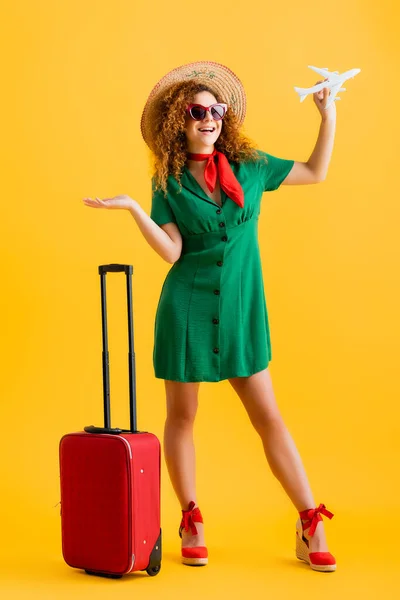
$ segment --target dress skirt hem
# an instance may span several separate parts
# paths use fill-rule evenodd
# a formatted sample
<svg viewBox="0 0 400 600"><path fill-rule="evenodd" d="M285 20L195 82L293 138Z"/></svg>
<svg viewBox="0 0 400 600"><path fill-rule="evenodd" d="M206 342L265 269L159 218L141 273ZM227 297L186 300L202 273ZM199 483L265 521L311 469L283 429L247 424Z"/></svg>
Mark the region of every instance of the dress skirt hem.
<svg viewBox="0 0 400 600"><path fill-rule="evenodd" d="M241 373L232 373L220 378L212 378L206 377L192 378L188 380L177 377L178 378L163 376L159 371L155 372L155 378L186 383L209 382L217 382L222 381L233 378L240 377L248 377L266 369L271 361L268 361L261 366L260 366L253 369L249 372Z"/></svg>

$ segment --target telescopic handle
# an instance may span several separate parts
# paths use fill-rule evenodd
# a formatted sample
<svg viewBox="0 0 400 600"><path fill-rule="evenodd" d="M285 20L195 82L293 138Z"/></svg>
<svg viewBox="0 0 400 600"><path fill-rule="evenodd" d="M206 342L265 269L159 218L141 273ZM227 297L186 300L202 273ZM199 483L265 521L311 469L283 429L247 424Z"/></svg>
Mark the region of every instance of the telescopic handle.
<svg viewBox="0 0 400 600"><path fill-rule="evenodd" d="M112 433L119 434L123 432L137 433L136 396L136 381L133 322L132 281L133 267L130 265L110 264L99 266L99 272L101 280L101 299L102 321L102 344L103 348L102 355L103 387L104 421L104 428L96 427L92 425L84 428L87 433ZM129 373L129 396L130 418L130 430L123 430L119 428L111 428L110 405L110 385L109 362L108 339L107 310L106 293L106 273L126 272L128 327L129 351L128 359Z"/></svg>

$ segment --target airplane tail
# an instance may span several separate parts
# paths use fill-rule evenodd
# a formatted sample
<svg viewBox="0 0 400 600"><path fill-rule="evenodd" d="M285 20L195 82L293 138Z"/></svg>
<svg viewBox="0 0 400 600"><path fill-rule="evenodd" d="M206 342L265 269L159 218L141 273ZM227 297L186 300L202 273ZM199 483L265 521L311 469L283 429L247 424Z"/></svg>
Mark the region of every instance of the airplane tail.
<svg viewBox="0 0 400 600"><path fill-rule="evenodd" d="M303 102L308 94L309 92L304 88L294 87L295 91L299 94L300 98L300 102Z"/></svg>

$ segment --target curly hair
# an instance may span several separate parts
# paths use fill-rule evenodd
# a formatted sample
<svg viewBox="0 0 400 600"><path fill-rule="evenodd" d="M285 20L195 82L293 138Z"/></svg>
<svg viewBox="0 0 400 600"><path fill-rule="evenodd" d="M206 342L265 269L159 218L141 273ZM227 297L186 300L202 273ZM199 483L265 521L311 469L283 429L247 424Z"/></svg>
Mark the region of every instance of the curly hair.
<svg viewBox="0 0 400 600"><path fill-rule="evenodd" d="M185 131L186 106L192 102L196 94L203 91L207 91L214 95L218 103L225 100L208 85L191 80L187 80L170 86L159 101L152 126L153 148L152 154L153 162L155 189L162 189L166 195L168 175L172 174L182 188L180 181L182 171L187 159L187 141ZM223 124L220 134L215 144L215 149L224 153L229 161L234 162L248 161L260 159L254 143L240 131L240 125L234 111L229 109L228 103L228 109L224 117Z"/></svg>

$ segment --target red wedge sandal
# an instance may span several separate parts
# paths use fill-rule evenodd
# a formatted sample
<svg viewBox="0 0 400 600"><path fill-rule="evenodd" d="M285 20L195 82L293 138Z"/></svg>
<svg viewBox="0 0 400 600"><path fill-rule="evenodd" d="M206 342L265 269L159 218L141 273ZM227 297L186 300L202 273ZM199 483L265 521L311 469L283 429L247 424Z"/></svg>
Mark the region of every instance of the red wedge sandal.
<svg viewBox="0 0 400 600"><path fill-rule="evenodd" d="M318 508L309 509L299 512L300 517L297 521L296 526L296 555L298 559L308 562L313 570L325 572L331 572L336 570L336 562L334 556L328 552L309 552L309 542L304 535L304 530L310 529L308 534L311 538L314 534L319 521L322 521L321 513L330 519L335 515L327 510L324 504L320 504ZM303 524L302 519L307 521Z"/></svg>
<svg viewBox="0 0 400 600"><path fill-rule="evenodd" d="M194 522L203 523L203 519L199 508L195 506L195 502L191 501L188 510L182 510L182 520L179 529L179 535L182 539L182 532L184 529L187 533L191 528L192 535L197 535L197 529ZM182 563L186 565L195 566L202 566L208 564L208 552L206 547L202 546L198 547L182 547Z"/></svg>

